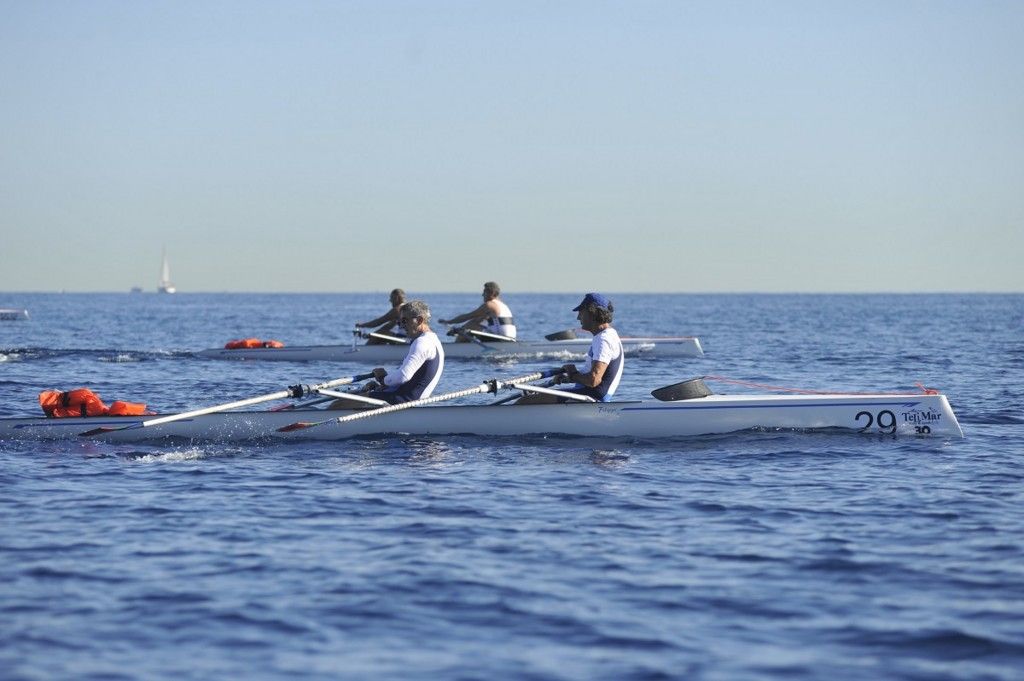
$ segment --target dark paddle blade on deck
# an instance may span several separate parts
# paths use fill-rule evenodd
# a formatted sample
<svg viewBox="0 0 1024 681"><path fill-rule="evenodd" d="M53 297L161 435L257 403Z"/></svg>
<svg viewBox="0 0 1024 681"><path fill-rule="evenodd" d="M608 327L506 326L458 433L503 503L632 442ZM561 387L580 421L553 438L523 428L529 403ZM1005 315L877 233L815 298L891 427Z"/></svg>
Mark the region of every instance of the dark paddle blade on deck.
<svg viewBox="0 0 1024 681"><path fill-rule="evenodd" d="M674 384L656 389L651 392L651 395L660 401L675 401L706 397L713 393L705 384L702 377L697 377Z"/></svg>

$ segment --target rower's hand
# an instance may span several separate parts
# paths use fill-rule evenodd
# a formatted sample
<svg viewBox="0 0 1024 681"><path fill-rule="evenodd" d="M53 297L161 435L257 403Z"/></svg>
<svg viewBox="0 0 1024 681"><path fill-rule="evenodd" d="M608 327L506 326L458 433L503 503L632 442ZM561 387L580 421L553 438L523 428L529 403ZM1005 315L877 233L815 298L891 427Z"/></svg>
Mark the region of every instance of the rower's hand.
<svg viewBox="0 0 1024 681"><path fill-rule="evenodd" d="M575 364L567 364L562 366L563 372L557 376L557 380L558 384L564 383L573 382L570 378L571 375L577 372Z"/></svg>
<svg viewBox="0 0 1024 681"><path fill-rule="evenodd" d="M372 373L375 379L383 386L385 376L387 375L387 371L384 369L379 367L372 370Z"/></svg>

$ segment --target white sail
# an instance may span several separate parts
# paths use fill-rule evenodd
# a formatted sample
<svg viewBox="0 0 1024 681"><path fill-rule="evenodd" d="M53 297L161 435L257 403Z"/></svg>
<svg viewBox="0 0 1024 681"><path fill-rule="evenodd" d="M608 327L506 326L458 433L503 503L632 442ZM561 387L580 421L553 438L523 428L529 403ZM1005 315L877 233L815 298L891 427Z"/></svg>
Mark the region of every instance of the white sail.
<svg viewBox="0 0 1024 681"><path fill-rule="evenodd" d="M176 292L176 289L170 279L169 265L166 253L166 249L164 249L162 255L161 277L158 287L158 292L161 293L171 294Z"/></svg>

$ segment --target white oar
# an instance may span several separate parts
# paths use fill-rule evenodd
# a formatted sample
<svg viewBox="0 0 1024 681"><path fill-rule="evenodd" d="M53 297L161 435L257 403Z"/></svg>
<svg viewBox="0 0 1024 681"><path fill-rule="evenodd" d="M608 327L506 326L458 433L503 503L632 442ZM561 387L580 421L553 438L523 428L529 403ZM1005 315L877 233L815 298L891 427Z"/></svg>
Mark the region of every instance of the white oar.
<svg viewBox="0 0 1024 681"><path fill-rule="evenodd" d="M200 409L133 423L125 426L115 427L104 426L78 434L85 437L123 430L135 429L158 425L202 415L238 408L290 397L296 398L315 393L319 390L327 389L374 377L372 373L368 373L354 376L341 378L315 385L298 385L290 386L284 390L256 397Z"/></svg>
<svg viewBox="0 0 1024 681"><path fill-rule="evenodd" d="M492 353L497 351L497 349L488 345L472 334L461 328L452 326L454 327L449 327L449 334L455 333L461 338L465 339L478 345L483 349L485 353L491 352Z"/></svg>
<svg viewBox="0 0 1024 681"><path fill-rule="evenodd" d="M513 394L490 403L491 406L501 405L522 398L523 394ZM539 387L547 388L551 388L556 385L558 385L558 378L556 377L540 385Z"/></svg>
<svg viewBox="0 0 1024 681"><path fill-rule="evenodd" d="M468 329L466 332L475 338L483 339L487 339L504 342L513 342L511 343L519 342L515 338L501 334L497 334L475 329Z"/></svg>
<svg viewBox="0 0 1024 681"><path fill-rule="evenodd" d="M492 379L474 387L417 400L387 406L315 422L296 422L277 429L281 433L333 423L343 423L385 414L424 405L467 396L491 392L495 393L502 388L521 383L525 383L551 377L564 371L563 367L558 367L520 377L502 381Z"/></svg>
<svg viewBox="0 0 1024 681"><path fill-rule="evenodd" d="M370 332L366 334L366 338L374 338L394 344L402 344L407 345L411 343L410 339L395 336L378 332Z"/></svg>
<svg viewBox="0 0 1024 681"><path fill-rule="evenodd" d="M403 344L407 345L411 343L410 338L401 337L374 331L372 332L364 332L360 330L355 330L353 333L353 338L357 337L364 338L373 338L393 344ZM353 347L355 348L355 342L353 339Z"/></svg>

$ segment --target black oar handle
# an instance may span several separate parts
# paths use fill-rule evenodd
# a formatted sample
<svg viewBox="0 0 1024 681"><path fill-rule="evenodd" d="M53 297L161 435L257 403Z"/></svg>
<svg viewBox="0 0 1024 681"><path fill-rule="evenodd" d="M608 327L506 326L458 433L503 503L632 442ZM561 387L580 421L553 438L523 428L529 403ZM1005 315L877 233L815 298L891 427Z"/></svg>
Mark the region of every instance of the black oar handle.
<svg viewBox="0 0 1024 681"><path fill-rule="evenodd" d="M315 385L303 384L299 384L288 386L289 397L294 398L300 398L311 395L317 394L320 389L324 389L330 387L329 383L334 383L334 381L322 384ZM348 383L365 380L373 378L374 374L372 372L353 376L346 382Z"/></svg>

